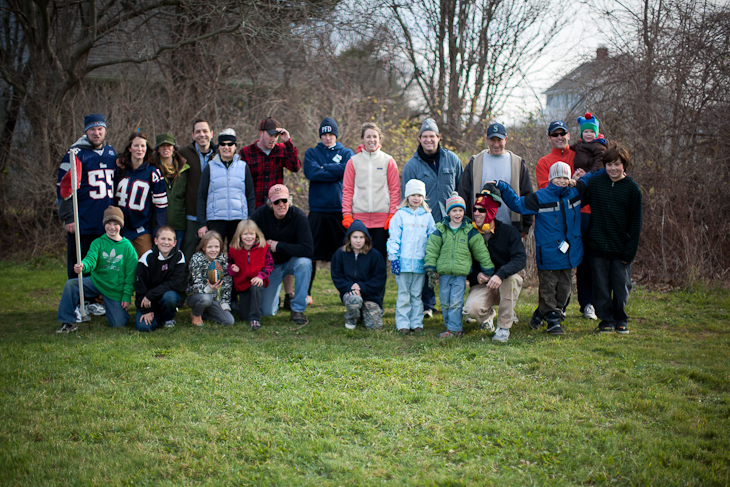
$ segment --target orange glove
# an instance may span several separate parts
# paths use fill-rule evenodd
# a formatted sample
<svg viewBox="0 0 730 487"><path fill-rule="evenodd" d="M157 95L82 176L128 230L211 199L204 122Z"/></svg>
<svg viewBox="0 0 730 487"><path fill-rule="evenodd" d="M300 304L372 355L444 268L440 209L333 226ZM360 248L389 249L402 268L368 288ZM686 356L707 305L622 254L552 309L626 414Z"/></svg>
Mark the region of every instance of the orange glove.
<svg viewBox="0 0 730 487"><path fill-rule="evenodd" d="M350 225L354 222L352 215L346 214L348 215L343 215L343 219L342 222L343 226L347 229L349 229Z"/></svg>
<svg viewBox="0 0 730 487"><path fill-rule="evenodd" d="M394 214L389 214L386 220L384 227L385 230L387 230L389 229L389 225L392 218L393 218Z"/></svg>

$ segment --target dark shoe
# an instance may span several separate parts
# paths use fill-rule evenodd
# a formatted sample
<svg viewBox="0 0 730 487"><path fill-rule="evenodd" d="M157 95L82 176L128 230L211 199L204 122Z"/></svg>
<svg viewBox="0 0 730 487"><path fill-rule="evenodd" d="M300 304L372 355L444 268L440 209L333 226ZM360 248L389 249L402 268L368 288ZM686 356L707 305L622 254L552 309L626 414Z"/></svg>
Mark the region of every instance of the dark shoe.
<svg viewBox="0 0 730 487"><path fill-rule="evenodd" d="M529 322L529 326L533 329L535 330L539 329L542 325L543 317L539 310L539 308L537 308L534 312Z"/></svg>
<svg viewBox="0 0 730 487"><path fill-rule="evenodd" d="M562 327L561 326L559 321L552 321L548 323L546 332L552 335L564 335L565 333Z"/></svg>
<svg viewBox="0 0 730 487"><path fill-rule="evenodd" d="M287 310L291 310L291 300L293 299L294 295L293 293L289 294L285 294L284 302L283 305L283 309Z"/></svg>
<svg viewBox="0 0 730 487"><path fill-rule="evenodd" d="M599 323L598 328L597 326L595 330L596 332L605 333L611 333L614 331L615 327L614 328L614 323L603 321Z"/></svg>
<svg viewBox="0 0 730 487"><path fill-rule="evenodd" d="M252 331L255 331L261 328L261 324L259 321L255 320L251 320L250 322L250 326Z"/></svg>
<svg viewBox="0 0 730 487"><path fill-rule="evenodd" d="M412 333L415 334L419 334L423 332L423 328L421 327L417 327L413 329L412 328Z"/></svg>
<svg viewBox="0 0 730 487"><path fill-rule="evenodd" d="M438 335L439 338L451 338L453 337L457 338L462 336L464 332L460 331L452 331L448 330L443 332Z"/></svg>
<svg viewBox="0 0 730 487"><path fill-rule="evenodd" d="M78 330L78 326L74 324L62 323L56 331L57 334L66 334L72 331L74 331Z"/></svg>
<svg viewBox="0 0 730 487"><path fill-rule="evenodd" d="M309 323L308 319L306 317L303 312L298 312L292 311L290 320L300 325L305 325Z"/></svg>
<svg viewBox="0 0 730 487"><path fill-rule="evenodd" d="M398 330L401 335L405 336L410 334L411 332L411 330L409 329L402 329Z"/></svg>
<svg viewBox="0 0 730 487"><path fill-rule="evenodd" d="M627 324L623 323L619 324L616 324L615 329L616 333L621 334L629 334L629 330L628 329Z"/></svg>

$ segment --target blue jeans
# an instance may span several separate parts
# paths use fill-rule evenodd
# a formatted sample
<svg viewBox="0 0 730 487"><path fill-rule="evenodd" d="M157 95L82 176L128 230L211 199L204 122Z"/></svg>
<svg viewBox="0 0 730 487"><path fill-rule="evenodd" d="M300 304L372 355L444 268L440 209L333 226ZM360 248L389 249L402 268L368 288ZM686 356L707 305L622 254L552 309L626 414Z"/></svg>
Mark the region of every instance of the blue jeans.
<svg viewBox="0 0 730 487"><path fill-rule="evenodd" d="M130 318L129 313L121 307L121 302L113 300L101 294L101 293L90 278L83 277L83 288L85 300L96 298L101 295L103 299L106 310L106 317L110 326L114 328L126 326ZM75 323L76 320L75 309L79 304L79 287L78 278L67 280L64 288L58 310L57 317L58 322L65 323Z"/></svg>
<svg viewBox="0 0 730 487"><path fill-rule="evenodd" d="M401 272L396 278L396 282L398 287L396 308L395 315L395 322L398 330L407 329L423 328L423 304L421 298L421 294L426 274L420 273Z"/></svg>
<svg viewBox="0 0 730 487"><path fill-rule="evenodd" d="M152 308L138 308L136 313L135 326L136 329L143 332L149 332L156 329L160 324L173 319L177 312L177 308L182 299L177 292L171 290L165 293L159 301L152 303ZM151 310L154 314L153 319L149 325L142 321L142 315L149 313Z"/></svg>
<svg viewBox="0 0 730 487"><path fill-rule="evenodd" d="M464 298L466 286L466 276L459 276L443 274L439 276L439 293L444 321L447 330L456 332L462 330L462 311L464 304Z"/></svg>
<svg viewBox="0 0 730 487"><path fill-rule="evenodd" d="M312 272L312 260L305 257L292 257L289 261L276 265L272 273L269 278L269 286L264 289L261 305L261 312L262 316L274 316L278 310L280 298L280 292L284 275L293 275L294 279L294 297L291 302L291 310L294 312L305 312L307 305L306 300Z"/></svg>

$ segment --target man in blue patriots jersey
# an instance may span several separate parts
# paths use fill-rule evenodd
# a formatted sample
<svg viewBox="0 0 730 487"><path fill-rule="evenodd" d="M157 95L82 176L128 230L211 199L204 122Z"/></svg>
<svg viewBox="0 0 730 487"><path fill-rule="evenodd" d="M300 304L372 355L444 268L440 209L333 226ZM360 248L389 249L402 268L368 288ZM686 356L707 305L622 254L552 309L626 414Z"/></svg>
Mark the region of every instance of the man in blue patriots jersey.
<svg viewBox="0 0 730 487"><path fill-rule="evenodd" d="M106 123L102 114L91 114L84 117L84 134L70 147L81 163L80 184L78 189L79 227L81 254L82 260L88 251L92 241L104 234L103 213L114 202L114 177L116 154L115 149L106 143ZM76 276L72 268L76 262L76 250L74 216L72 198L64 199L61 195L61 181L70 169L69 155L66 151L58 173L57 200L59 207L59 216L64 223L67 234L67 270L69 279Z"/></svg>
<svg viewBox="0 0 730 487"><path fill-rule="evenodd" d="M131 241L139 257L152 248L152 235L155 229L166 224L166 209L168 204L166 186L162 175L154 160L150 160L146 134L140 131L136 131L129 136L127 145L117 160L116 187L115 197L116 205L121 208L124 215L125 225L122 231L122 235Z"/></svg>

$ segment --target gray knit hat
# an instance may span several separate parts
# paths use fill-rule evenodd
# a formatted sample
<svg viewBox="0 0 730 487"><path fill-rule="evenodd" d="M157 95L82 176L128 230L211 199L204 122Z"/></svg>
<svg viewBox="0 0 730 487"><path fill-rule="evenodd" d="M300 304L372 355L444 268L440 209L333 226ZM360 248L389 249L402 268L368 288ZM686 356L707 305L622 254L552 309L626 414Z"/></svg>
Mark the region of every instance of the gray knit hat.
<svg viewBox="0 0 730 487"><path fill-rule="evenodd" d="M424 120L420 129L418 133L418 138L426 131L434 131L437 135L440 134L436 121L431 118L427 118L429 119Z"/></svg>

